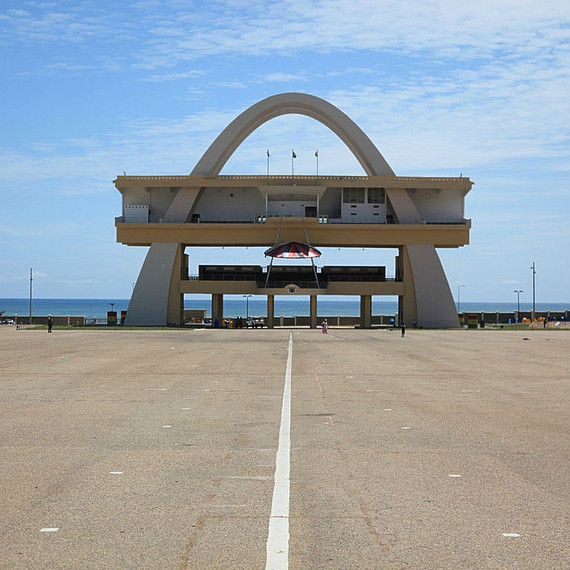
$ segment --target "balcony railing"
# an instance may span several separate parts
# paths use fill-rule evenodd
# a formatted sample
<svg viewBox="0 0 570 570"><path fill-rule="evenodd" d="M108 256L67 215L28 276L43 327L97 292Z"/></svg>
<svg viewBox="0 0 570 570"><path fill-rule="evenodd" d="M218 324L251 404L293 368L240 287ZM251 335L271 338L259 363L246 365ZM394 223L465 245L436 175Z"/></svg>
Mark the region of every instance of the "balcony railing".
<svg viewBox="0 0 570 570"><path fill-rule="evenodd" d="M193 224L225 225L234 224L263 224L268 219L272 220L272 216L264 219L262 221L254 219L252 220L208 220L181 222L150 221L146 223L153 224L176 223ZM398 225L398 222L390 221L364 220L359 220L335 218L326 218L326 222L324 219L319 219L319 223L328 224L352 224L375 225ZM404 225L467 225L471 222L468 218L461 220L424 220L416 224L412 223L407 223ZM140 222L126 222L124 216L115 217L115 222L120 224L127 223L142 223ZM313 217L307 219L317 219ZM288 218L288 215L282 218Z"/></svg>
<svg viewBox="0 0 570 570"><path fill-rule="evenodd" d="M266 288L266 275L261 279L255 276L241 275L237 274L231 275L205 275L201 276L195 275L189 275L182 280L208 282L215 281L238 282L256 282L257 287L262 288ZM344 277L340 275L331 276L326 278L319 275L319 284L321 288L326 288L329 282L340 283L350 283L365 282L370 283L399 282L403 280L399 277L387 277L383 279L378 279L373 276L350 276ZM287 280L278 280L270 278L267 284L267 288L282 288L292 284L296 285L300 288L316 288L316 280L307 280L297 281L294 276Z"/></svg>

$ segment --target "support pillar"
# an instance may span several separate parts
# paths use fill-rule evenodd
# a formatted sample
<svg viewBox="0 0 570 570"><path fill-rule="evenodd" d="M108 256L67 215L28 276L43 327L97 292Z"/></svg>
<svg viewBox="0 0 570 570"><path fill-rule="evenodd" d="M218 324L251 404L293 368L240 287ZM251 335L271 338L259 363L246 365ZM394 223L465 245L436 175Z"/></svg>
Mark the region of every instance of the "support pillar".
<svg viewBox="0 0 570 570"><path fill-rule="evenodd" d="M404 279L404 293L402 313L403 322L410 327L414 320L419 326L435 328L459 328L459 321L457 311L444 271L434 246L430 245L410 245L401 247L401 255L403 255Z"/></svg>
<svg viewBox="0 0 570 570"><path fill-rule="evenodd" d="M360 324L361 328L371 328L372 304L372 295L361 295L360 300Z"/></svg>
<svg viewBox="0 0 570 570"><path fill-rule="evenodd" d="M310 328L312 329L316 329L317 327L317 295L311 295L310 298Z"/></svg>
<svg viewBox="0 0 570 570"><path fill-rule="evenodd" d="M220 328L222 326L223 314L223 294L212 294L212 325L217 318Z"/></svg>
<svg viewBox="0 0 570 570"><path fill-rule="evenodd" d="M182 309L181 302L184 296L180 294L180 286L181 270L183 263L184 247L180 244L171 244L153 243L149 249L130 300L125 322L126 326L164 326L168 324L181 324Z"/></svg>
<svg viewBox="0 0 570 570"><path fill-rule="evenodd" d="M423 323L419 323L413 274L408 254L406 248L402 246L398 257L399 265L399 270L404 286L404 294L399 296L398 319L395 326L404 323L410 327L415 320L418 325L423 325Z"/></svg>
<svg viewBox="0 0 570 570"><path fill-rule="evenodd" d="M271 329L275 328L274 327L274 306L275 296L273 295L268 295L267 298L267 327Z"/></svg>

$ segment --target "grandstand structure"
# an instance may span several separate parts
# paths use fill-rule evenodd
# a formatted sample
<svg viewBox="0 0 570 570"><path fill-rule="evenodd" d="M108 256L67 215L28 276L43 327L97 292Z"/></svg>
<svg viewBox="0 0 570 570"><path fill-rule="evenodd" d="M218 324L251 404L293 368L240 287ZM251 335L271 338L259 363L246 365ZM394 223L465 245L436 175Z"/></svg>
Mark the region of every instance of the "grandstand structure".
<svg viewBox="0 0 570 570"><path fill-rule="evenodd" d="M372 296L385 295L399 297L398 321L425 327L459 327L455 304L436 249L468 245L471 221L464 216L464 198L474 184L466 177L397 177L373 143L351 119L327 101L307 94L285 93L264 99L239 115L215 140L189 175L171 176L118 176L114 182L122 197L122 214L115 221L118 242L131 246L148 246L149 250L130 299L125 325L183 325L183 295L205 293L212 296L212 318L222 320L224 295L266 295L268 327L275 326L274 302L277 295L308 295L310 299L310 324L316 328L319 295L352 295L360 297L362 328L371 326ZM226 161L249 134L272 118L289 113L303 114L319 121L335 132L353 153L367 174L360 176L225 176L219 174ZM326 248L388 248L397 250L393 269L382 266L346 266L324 265L318 270L298 263L273 266L270 271L261 265L200 265L197 275L189 275L189 257L193 248L209 246L273 246L278 242L299 242Z"/></svg>

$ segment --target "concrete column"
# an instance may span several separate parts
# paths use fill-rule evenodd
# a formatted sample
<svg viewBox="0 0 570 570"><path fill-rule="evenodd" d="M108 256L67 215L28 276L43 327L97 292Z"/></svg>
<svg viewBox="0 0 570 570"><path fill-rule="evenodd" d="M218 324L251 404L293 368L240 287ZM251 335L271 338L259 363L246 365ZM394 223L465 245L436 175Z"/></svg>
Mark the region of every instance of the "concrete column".
<svg viewBox="0 0 570 570"><path fill-rule="evenodd" d="M180 280L182 260L184 249L181 244L169 244L153 243L149 249L130 300L125 325L130 326L150 325L155 326L164 326L169 323L180 324L181 308Z"/></svg>
<svg viewBox="0 0 570 570"><path fill-rule="evenodd" d="M402 278L404 286L404 294L399 297L398 323L403 322L409 325L415 320L419 325L423 325L418 320L416 297L413 274L408 254L404 246L399 248L399 265L400 277Z"/></svg>
<svg viewBox="0 0 570 570"><path fill-rule="evenodd" d="M360 324L361 328L371 328L372 302L372 295L361 295L360 300Z"/></svg>
<svg viewBox="0 0 570 570"><path fill-rule="evenodd" d="M310 298L310 328L315 329L317 328L317 295L311 295Z"/></svg>
<svg viewBox="0 0 570 570"><path fill-rule="evenodd" d="M212 324L214 323L217 317L220 327L222 326L223 314L223 294L212 294Z"/></svg>
<svg viewBox="0 0 570 570"><path fill-rule="evenodd" d="M411 321L416 320L419 326L438 328L459 328L459 321L455 304L442 266L434 246L430 245L410 245L400 248L404 255L404 304L402 315L405 323L409 325Z"/></svg>
<svg viewBox="0 0 570 570"><path fill-rule="evenodd" d="M273 329L274 327L274 295L268 295L267 298L267 327Z"/></svg>

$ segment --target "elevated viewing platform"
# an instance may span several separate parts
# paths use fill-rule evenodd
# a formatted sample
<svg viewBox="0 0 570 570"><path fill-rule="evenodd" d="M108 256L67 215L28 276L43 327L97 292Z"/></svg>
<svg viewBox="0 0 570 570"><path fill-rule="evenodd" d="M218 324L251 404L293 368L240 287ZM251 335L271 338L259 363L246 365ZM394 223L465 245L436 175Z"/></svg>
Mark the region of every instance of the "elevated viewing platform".
<svg viewBox="0 0 570 570"><path fill-rule="evenodd" d="M401 276L386 277L385 266L325 266L319 269L313 268L309 265L275 266L264 268L260 266L200 265L199 274L183 276L179 286L182 293L189 294L234 294L273 295L402 295L403 285Z"/></svg>
<svg viewBox="0 0 570 570"><path fill-rule="evenodd" d="M314 245L324 247L393 247L415 244L433 244L437 247L459 247L469 243L470 220L464 218L463 202L473 183L466 177L446 178L374 176L118 176L114 183L123 196L123 212L115 221L118 241L127 245L143 246L155 243L181 243L198 246L265 246L273 244L278 230L282 240L303 240L307 231ZM395 211L410 202L414 205L406 215L396 215Z"/></svg>

